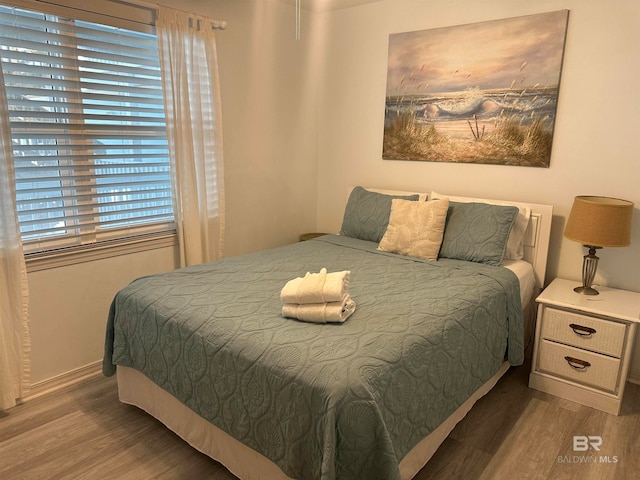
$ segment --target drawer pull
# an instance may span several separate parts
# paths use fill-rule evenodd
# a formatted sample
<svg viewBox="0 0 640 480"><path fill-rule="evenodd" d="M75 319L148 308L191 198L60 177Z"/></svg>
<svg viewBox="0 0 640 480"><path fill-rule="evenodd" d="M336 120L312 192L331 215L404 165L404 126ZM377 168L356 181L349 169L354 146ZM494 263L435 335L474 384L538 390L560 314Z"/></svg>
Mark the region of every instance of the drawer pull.
<svg viewBox="0 0 640 480"><path fill-rule="evenodd" d="M584 337L590 337L597 332L597 331L593 328L576 324L573 323L568 326L579 336Z"/></svg>
<svg viewBox="0 0 640 480"><path fill-rule="evenodd" d="M589 367L592 365L587 361L582 360L574 358L575 357L565 356L564 358L571 367L577 370L585 370Z"/></svg>

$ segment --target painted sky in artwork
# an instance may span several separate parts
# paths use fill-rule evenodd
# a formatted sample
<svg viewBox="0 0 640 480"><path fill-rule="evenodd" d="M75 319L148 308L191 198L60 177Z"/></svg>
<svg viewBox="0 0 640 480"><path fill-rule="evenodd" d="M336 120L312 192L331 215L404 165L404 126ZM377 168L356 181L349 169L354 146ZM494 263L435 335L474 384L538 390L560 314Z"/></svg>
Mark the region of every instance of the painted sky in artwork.
<svg viewBox="0 0 640 480"><path fill-rule="evenodd" d="M518 87L545 86L554 87L558 86L568 10L458 26L394 34L389 37L387 96L443 93L460 91L471 88L478 88L482 90L506 88L510 86Z"/></svg>

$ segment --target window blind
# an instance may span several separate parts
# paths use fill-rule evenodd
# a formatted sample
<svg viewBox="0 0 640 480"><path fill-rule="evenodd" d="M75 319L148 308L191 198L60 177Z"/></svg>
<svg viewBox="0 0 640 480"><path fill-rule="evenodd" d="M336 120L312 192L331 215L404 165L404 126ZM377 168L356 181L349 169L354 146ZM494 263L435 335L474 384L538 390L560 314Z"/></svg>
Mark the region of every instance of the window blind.
<svg viewBox="0 0 640 480"><path fill-rule="evenodd" d="M113 240L174 229L170 170L156 35L0 5L0 51L9 109L15 168L18 216L25 252L32 252Z"/></svg>

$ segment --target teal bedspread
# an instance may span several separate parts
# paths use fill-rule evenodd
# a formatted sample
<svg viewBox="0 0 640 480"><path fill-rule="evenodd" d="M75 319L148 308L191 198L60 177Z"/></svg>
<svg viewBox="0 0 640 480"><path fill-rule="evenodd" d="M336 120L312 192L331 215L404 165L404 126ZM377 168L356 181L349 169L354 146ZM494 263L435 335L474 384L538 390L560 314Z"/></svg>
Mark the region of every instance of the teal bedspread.
<svg viewBox="0 0 640 480"><path fill-rule="evenodd" d="M506 357L513 366L523 363L523 327L518 280L507 268L443 259L433 263L377 251L375 243L339 236L325 236L310 241L137 279L116 295L109 313L103 369L105 375L113 375L117 365L135 368L207 420L276 463L289 476L300 479L398 480L398 465L406 453L433 430L497 370ZM355 313L343 324L311 324L281 317L280 291L286 281L324 267L331 271L351 270L350 292L357 305Z"/></svg>

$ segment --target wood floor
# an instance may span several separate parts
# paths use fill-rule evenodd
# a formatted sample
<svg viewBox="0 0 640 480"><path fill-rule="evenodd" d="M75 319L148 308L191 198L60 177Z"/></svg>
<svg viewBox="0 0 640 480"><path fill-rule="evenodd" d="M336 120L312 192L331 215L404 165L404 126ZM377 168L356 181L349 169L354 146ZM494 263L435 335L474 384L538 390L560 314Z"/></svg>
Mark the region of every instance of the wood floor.
<svg viewBox="0 0 640 480"><path fill-rule="evenodd" d="M527 365L510 370L490 393L479 401L471 412L456 428L431 460L415 478L419 480L432 479L599 479L632 479L640 477L640 386L628 383L621 417L613 416L529 389L527 383L529 369ZM236 479L224 467L193 449L158 422L137 408L119 403L114 379L99 376L50 395L38 398L0 414L0 479L12 480L81 479L159 479L232 480ZM573 452L573 435L602 436L600 451Z"/></svg>

